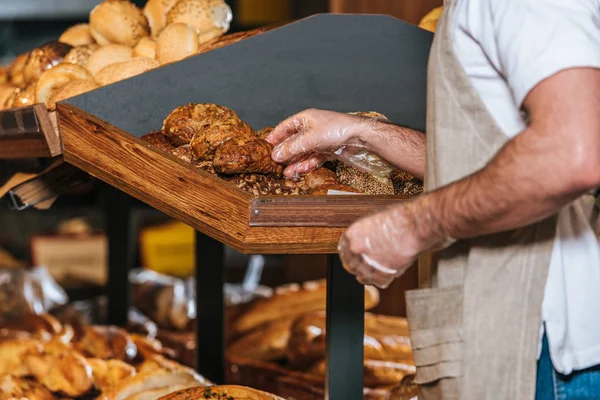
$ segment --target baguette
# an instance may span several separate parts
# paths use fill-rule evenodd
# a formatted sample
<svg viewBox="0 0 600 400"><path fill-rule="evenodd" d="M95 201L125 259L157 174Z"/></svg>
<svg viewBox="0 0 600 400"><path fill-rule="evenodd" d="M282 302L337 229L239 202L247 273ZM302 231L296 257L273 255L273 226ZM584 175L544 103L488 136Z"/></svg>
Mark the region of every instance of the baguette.
<svg viewBox="0 0 600 400"><path fill-rule="evenodd" d="M390 385L398 384L407 376L414 375L416 370L415 366L413 365L390 361L370 360L364 360L364 385L371 388ZM310 369L309 373L321 376L325 376L326 368L326 364L325 360L321 360Z"/></svg>
<svg viewBox="0 0 600 400"><path fill-rule="evenodd" d="M234 337L243 334L265 323L283 318L297 316L316 311L325 310L326 306L326 280L305 282L302 286L295 284L285 286L281 288L270 298L259 300L249 307L249 309L235 321L232 328ZM376 306L379 301L379 293L377 289L370 286L365 286L365 309L370 309Z"/></svg>
<svg viewBox="0 0 600 400"><path fill-rule="evenodd" d="M263 325L243 336L228 346L227 353L235 356L249 358L262 361L276 361L284 358L286 353L291 328L294 318L284 318Z"/></svg>

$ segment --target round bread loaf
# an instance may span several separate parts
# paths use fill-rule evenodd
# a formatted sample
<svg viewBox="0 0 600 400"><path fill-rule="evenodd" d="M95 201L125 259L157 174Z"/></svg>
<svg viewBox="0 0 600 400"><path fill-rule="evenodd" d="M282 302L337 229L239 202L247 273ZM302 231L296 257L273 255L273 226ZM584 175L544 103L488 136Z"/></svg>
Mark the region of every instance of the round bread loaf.
<svg viewBox="0 0 600 400"><path fill-rule="evenodd" d="M69 44L54 41L45 44L31 51L25 64L23 72L26 85L35 82L43 72L52 68L62 62L64 58L72 48Z"/></svg>
<svg viewBox="0 0 600 400"><path fill-rule="evenodd" d="M184 23L175 23L169 25L162 31L157 40L156 45L156 59L162 64L178 61L196 53L198 46L198 36L193 28Z"/></svg>
<svg viewBox="0 0 600 400"><path fill-rule="evenodd" d="M160 66L160 64L156 60L148 58L134 58L129 60L111 64L106 66L95 75L96 81L101 85L108 85L121 80L129 78Z"/></svg>
<svg viewBox="0 0 600 400"><path fill-rule="evenodd" d="M147 21L142 12L132 3L128 1L104 1L94 8L90 14L90 33L99 45L106 45L112 43L121 44L133 47L138 43L141 38L149 35L149 29Z"/></svg>
<svg viewBox="0 0 600 400"><path fill-rule="evenodd" d="M96 75L101 70L108 65L119 62L130 60L133 56L133 49L127 46L118 44L112 44L110 45L102 46L91 54L88 60L86 67L92 75Z"/></svg>
<svg viewBox="0 0 600 400"><path fill-rule="evenodd" d="M179 0L171 9L167 16L167 25L174 23L185 23L196 29L199 36L199 42L204 43L222 35L228 31L232 18L231 8L222 0Z"/></svg>
<svg viewBox="0 0 600 400"><path fill-rule="evenodd" d="M156 41L149 37L143 37L139 42L133 50L133 57L142 57L147 58L156 59L156 49L157 45Z"/></svg>
<svg viewBox="0 0 600 400"><path fill-rule="evenodd" d="M146 17L153 37L157 37L165 27L167 22L167 15L170 10L179 0L148 0L143 11L145 17Z"/></svg>
<svg viewBox="0 0 600 400"><path fill-rule="evenodd" d="M36 102L41 103L45 103L48 107L48 102L51 92L70 81L77 80L89 80L93 79L92 75L83 67L79 65L68 63L62 63L51 69L44 72L36 84L35 95Z"/></svg>
<svg viewBox="0 0 600 400"><path fill-rule="evenodd" d="M95 89L100 86L94 81L90 79L86 79L84 80L78 80L70 81L59 87L51 91L50 95L47 102L47 107L50 109L55 109L56 103L75 96L82 94Z"/></svg>
<svg viewBox="0 0 600 400"><path fill-rule="evenodd" d="M88 45L96 43L90 32L89 25L84 23L72 26L65 30L59 38L59 42L66 43L74 47Z"/></svg>
<svg viewBox="0 0 600 400"><path fill-rule="evenodd" d="M14 98L12 103L12 107L15 108L24 107L32 105L35 103L35 82L34 84L30 84L27 88L19 90L16 94Z"/></svg>
<svg viewBox="0 0 600 400"><path fill-rule="evenodd" d="M86 45L75 47L68 52L63 61L64 62L81 65L85 68L92 53L99 49L99 45L95 44Z"/></svg>

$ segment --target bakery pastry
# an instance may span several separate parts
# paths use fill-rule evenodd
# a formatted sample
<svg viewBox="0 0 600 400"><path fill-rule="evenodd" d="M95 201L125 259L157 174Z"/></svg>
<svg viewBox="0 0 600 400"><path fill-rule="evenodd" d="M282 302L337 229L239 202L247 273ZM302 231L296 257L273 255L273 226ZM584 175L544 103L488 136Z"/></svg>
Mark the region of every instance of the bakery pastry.
<svg viewBox="0 0 600 400"><path fill-rule="evenodd" d="M63 61L68 63L77 64L87 68L87 64L90 57L92 53L96 51L100 46L96 44L90 44L72 48L69 52L65 57Z"/></svg>
<svg viewBox="0 0 600 400"><path fill-rule="evenodd" d="M285 400L277 396L251 388L233 385L221 385L223 386L196 387L175 392L160 398L159 400L192 400L199 399L230 400Z"/></svg>
<svg viewBox="0 0 600 400"><path fill-rule="evenodd" d="M83 67L79 65L67 63L62 63L51 69L44 72L40 77L36 85L35 92L35 98L37 103L43 103L47 104L50 96L53 91L70 81L77 80L89 80L93 79L92 75Z"/></svg>
<svg viewBox="0 0 600 400"><path fill-rule="evenodd" d="M174 352L170 349L163 347L162 343L158 340L141 335L137 334L131 334L131 337L136 346L138 351L138 355L144 359L148 359L155 355L162 355L173 358Z"/></svg>
<svg viewBox="0 0 600 400"><path fill-rule="evenodd" d="M96 82L90 79L85 79L83 80L78 80L70 81L66 83L51 91L50 95L46 103L49 109L54 109L57 103L66 99L77 96L84 93L97 89L99 86Z"/></svg>
<svg viewBox="0 0 600 400"><path fill-rule="evenodd" d="M126 1L105 1L101 3L92 10L89 17L90 33L97 43L103 46L113 43L126 45L132 48L137 45L141 38L149 35L149 30L148 23L142 12L133 3Z"/></svg>
<svg viewBox="0 0 600 400"><path fill-rule="evenodd" d="M106 85L138 75L159 66L159 64L156 60L148 58L133 58L129 60L115 63L108 65L101 69L95 76L96 81L101 85Z"/></svg>
<svg viewBox="0 0 600 400"><path fill-rule="evenodd" d="M277 361L285 358L291 327L295 317L284 318L267 323L253 330L232 343L227 349L227 353L235 356L249 358L262 361Z"/></svg>
<svg viewBox="0 0 600 400"><path fill-rule="evenodd" d="M149 133L150 134L143 135L140 139L161 150L166 152L170 152L176 148L172 145L162 133L162 131L157 132Z"/></svg>
<svg viewBox="0 0 600 400"><path fill-rule="evenodd" d="M172 111L163 122L163 133L173 145L178 146L191 143L192 139L198 134L196 141L203 146L203 154L208 152L205 146L223 143L226 140L218 138L204 138L203 132L212 127L216 127L210 135L211 136L231 127L238 131L229 135L228 138L238 135L252 134L252 129L240 119L234 111L226 107L214 104L206 103L198 104L190 103L179 107ZM203 143L206 141L211 143ZM226 127L221 128L222 125Z"/></svg>
<svg viewBox="0 0 600 400"><path fill-rule="evenodd" d="M415 374L416 368L412 365L389 361L369 360L365 360L364 365L364 385L370 388L397 384L400 382L407 376ZM325 376L326 368L326 363L324 359L312 367L308 372L320 376Z"/></svg>
<svg viewBox="0 0 600 400"><path fill-rule="evenodd" d="M394 361L410 365L414 364L410 344L406 319L397 317L377 316L366 312L365 317L364 358L369 360ZM324 311L302 315L296 319L291 328L291 334L288 344L287 357L291 364L299 368L304 368L324 357L326 349L326 317Z"/></svg>
<svg viewBox="0 0 600 400"><path fill-rule="evenodd" d="M335 185L339 184L336 174L332 171L326 168L318 168L301 177L301 181L305 184L311 189L316 189L325 185Z"/></svg>
<svg viewBox="0 0 600 400"><path fill-rule="evenodd" d="M256 132L256 135L261 138L266 140L266 139L270 134L273 131L274 127L266 127Z"/></svg>
<svg viewBox="0 0 600 400"><path fill-rule="evenodd" d="M84 23L79 24L67 28L59 38L60 42L68 44L74 47L90 45L96 43L90 32L89 25Z"/></svg>
<svg viewBox="0 0 600 400"><path fill-rule="evenodd" d="M136 346L128 333L124 330L115 326L82 326L76 327L76 334L73 340L73 347L88 357L93 357L103 359L114 359L126 361L131 361L137 356L137 350Z"/></svg>
<svg viewBox="0 0 600 400"><path fill-rule="evenodd" d="M13 61L9 68L10 84L17 87L21 87L25 86L25 80L23 72L26 63L30 53L23 53L16 57Z"/></svg>
<svg viewBox="0 0 600 400"><path fill-rule="evenodd" d="M326 306L326 280L304 282L302 285L293 284L284 286L278 289L272 297L265 299L258 300L249 307L248 310L235 321L232 328L234 335L239 335L249 331L267 322L283 318L296 316L316 311L325 310ZM371 286L365 286L365 309L370 309L376 306L379 301L379 293L377 289Z"/></svg>
<svg viewBox="0 0 600 400"><path fill-rule="evenodd" d="M167 15L170 10L179 0L148 0L143 10L144 16L146 17L153 37L157 37L166 26Z"/></svg>
<svg viewBox="0 0 600 400"><path fill-rule="evenodd" d="M156 48L157 44L155 40L150 37L143 37L133 49L133 57L141 57L153 59L156 59Z"/></svg>
<svg viewBox="0 0 600 400"><path fill-rule="evenodd" d="M12 107L12 104L13 98L17 89L16 87L8 84L0 84L0 110ZM10 104L8 104L8 103L10 99Z"/></svg>
<svg viewBox="0 0 600 400"><path fill-rule="evenodd" d="M340 162L337 167L336 173L340 183L353 187L366 194L375 195L394 195L394 187L390 177L382 178L378 177L367 172Z"/></svg>
<svg viewBox="0 0 600 400"><path fill-rule="evenodd" d="M222 35L228 31L232 18L231 8L222 0L180 0L168 11L166 23L168 25L175 23L184 23L189 25L197 31L200 43L204 43Z"/></svg>
<svg viewBox="0 0 600 400"><path fill-rule="evenodd" d="M45 44L35 49L29 53L23 71L25 84L29 84L34 82L39 78L43 72L52 68L62 62L64 58L72 48L69 44L54 41Z"/></svg>
<svg viewBox="0 0 600 400"><path fill-rule="evenodd" d="M118 384L124 380L135 375L137 370L131 365L119 360L105 360L97 358L88 358L87 361L90 365L94 382L94 386L101 391L105 391Z"/></svg>
<svg viewBox="0 0 600 400"><path fill-rule="evenodd" d="M198 36L193 28L184 23L174 23L167 26L159 35L156 42L156 59L162 64L176 62L196 53L199 45Z"/></svg>
<svg viewBox="0 0 600 400"><path fill-rule="evenodd" d="M35 103L35 82L23 89L18 90L13 98L12 103L12 108L24 107L32 105Z"/></svg>
<svg viewBox="0 0 600 400"><path fill-rule="evenodd" d="M197 157L201 159L206 159L213 156L218 148L226 142L234 138L248 138L253 135L251 128L243 122L235 120L232 120L232 124L213 123L198 131L191 140L190 144Z"/></svg>
<svg viewBox="0 0 600 400"><path fill-rule="evenodd" d="M17 377L13 375L2 375L0 378L0 399L13 400L21 399L34 400L55 400L56 398L48 389L34 379L22 377Z"/></svg>
<svg viewBox="0 0 600 400"><path fill-rule="evenodd" d="M111 45L102 46L91 54L88 60L86 67L92 75L96 75L99 71L108 65L119 62L130 60L133 56L133 49L127 46L119 44L109 44Z"/></svg>
<svg viewBox="0 0 600 400"><path fill-rule="evenodd" d="M216 147L213 163L216 172L229 175L238 174L251 174L253 173L267 175L281 176L283 170L281 165L276 163L271 157L273 146L262 138L241 134L219 145L211 144ZM229 132L237 133L233 129ZM198 147L193 148L198 152ZM194 146L194 140L191 145Z"/></svg>
<svg viewBox="0 0 600 400"><path fill-rule="evenodd" d="M46 387L53 392L59 392L69 396L80 396L86 393L92 388L93 382L92 371L88 362L81 354L59 341L51 341L41 345L41 352L33 351L26 352L21 359L23 364L27 370L27 375L33 376Z"/></svg>
<svg viewBox="0 0 600 400"><path fill-rule="evenodd" d="M47 338L60 334L63 330L62 324L54 317L48 314L36 315L38 314L29 314L22 316L7 321L3 321L2 327L6 329L13 330L24 331L40 338L46 337Z"/></svg>

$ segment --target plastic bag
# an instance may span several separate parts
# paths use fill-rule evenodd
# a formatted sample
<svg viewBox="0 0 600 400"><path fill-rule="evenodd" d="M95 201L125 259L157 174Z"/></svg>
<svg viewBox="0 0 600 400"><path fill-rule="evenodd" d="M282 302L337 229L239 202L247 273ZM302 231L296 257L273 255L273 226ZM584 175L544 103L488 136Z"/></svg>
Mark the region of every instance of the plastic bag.
<svg viewBox="0 0 600 400"><path fill-rule="evenodd" d="M41 314L46 313L59 306L66 304L69 298L65 292L50 275L45 267L40 266L32 268L0 268L0 319L12 319L29 314Z"/></svg>

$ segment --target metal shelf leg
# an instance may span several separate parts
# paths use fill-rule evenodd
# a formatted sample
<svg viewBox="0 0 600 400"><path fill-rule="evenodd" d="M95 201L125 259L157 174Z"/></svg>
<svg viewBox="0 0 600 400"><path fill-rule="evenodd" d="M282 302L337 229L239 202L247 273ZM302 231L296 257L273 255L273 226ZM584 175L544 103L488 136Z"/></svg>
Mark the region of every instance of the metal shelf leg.
<svg viewBox="0 0 600 400"><path fill-rule="evenodd" d="M216 383L223 383L225 370L225 328L223 287L225 279L224 272L224 249L223 244L197 231L195 248L196 256L196 308L197 312L196 325L196 355L195 362L196 370L208 379Z"/></svg>
<svg viewBox="0 0 600 400"><path fill-rule="evenodd" d="M326 330L327 356L326 399L333 400L359 400L363 398L363 358L364 350L363 346L364 326L364 287L357 282L354 277L345 271L338 256L329 256L327 279L327 314Z"/></svg>

